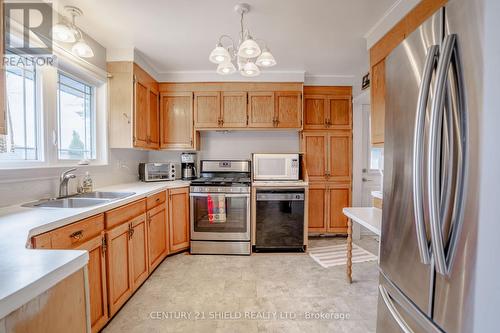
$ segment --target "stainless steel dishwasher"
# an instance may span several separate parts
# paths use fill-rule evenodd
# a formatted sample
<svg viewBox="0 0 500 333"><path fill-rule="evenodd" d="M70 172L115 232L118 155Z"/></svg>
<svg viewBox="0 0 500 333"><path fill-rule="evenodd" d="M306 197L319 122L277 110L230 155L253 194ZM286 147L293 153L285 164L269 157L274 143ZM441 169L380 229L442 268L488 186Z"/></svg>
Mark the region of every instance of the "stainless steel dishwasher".
<svg viewBox="0 0 500 333"><path fill-rule="evenodd" d="M289 188L287 189L258 189L256 193L256 236L254 250L256 252L272 251L283 252L304 252L304 205L305 193L303 188Z"/></svg>

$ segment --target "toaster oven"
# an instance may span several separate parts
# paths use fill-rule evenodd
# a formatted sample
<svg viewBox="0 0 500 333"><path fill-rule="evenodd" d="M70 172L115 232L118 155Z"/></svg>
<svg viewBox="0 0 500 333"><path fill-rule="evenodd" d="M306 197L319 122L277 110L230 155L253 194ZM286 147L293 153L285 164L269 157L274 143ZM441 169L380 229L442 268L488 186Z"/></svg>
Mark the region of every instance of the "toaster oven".
<svg viewBox="0 0 500 333"><path fill-rule="evenodd" d="M139 179L145 182L166 181L180 179L181 177L181 170L180 163L168 162L161 163L139 163Z"/></svg>

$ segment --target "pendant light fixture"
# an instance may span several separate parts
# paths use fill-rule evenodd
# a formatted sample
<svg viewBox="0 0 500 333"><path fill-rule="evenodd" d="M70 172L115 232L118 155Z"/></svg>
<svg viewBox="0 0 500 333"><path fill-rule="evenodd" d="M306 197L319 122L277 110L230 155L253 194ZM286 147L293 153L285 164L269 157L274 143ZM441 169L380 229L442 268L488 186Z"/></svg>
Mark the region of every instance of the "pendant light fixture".
<svg viewBox="0 0 500 333"><path fill-rule="evenodd" d="M242 76L249 77L258 76L261 71L259 67L270 67L276 65L276 60L265 44L263 50L258 42L263 40L253 38L250 34L248 30L244 28L244 15L250 11L250 5L244 3L239 3L234 9L240 16L240 32L238 48L230 35L221 35L218 40L216 46L209 55L209 60L218 65L217 69L217 73L224 75L235 73L237 67ZM225 47L222 42L225 39L231 42Z"/></svg>
<svg viewBox="0 0 500 333"><path fill-rule="evenodd" d="M94 53L91 47L87 44L83 38L83 34L81 30L77 27L75 22L76 18L83 15L83 13L79 8L72 6L65 6L64 11L68 13L69 16L71 16L71 20L69 20L63 16L62 21L53 26L53 38L58 41L66 43L75 43L71 49L72 53L79 57L86 58L94 57Z"/></svg>

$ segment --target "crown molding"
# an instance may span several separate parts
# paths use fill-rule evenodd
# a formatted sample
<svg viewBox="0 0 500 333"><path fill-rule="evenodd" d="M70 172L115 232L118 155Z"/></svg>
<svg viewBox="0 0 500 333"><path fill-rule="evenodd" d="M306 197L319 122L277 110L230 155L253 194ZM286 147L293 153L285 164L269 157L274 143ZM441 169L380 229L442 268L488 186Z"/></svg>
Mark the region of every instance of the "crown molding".
<svg viewBox="0 0 500 333"><path fill-rule="evenodd" d="M311 86L320 86L324 85L329 86L354 86L356 78L354 75L339 75L332 74L328 75L305 75L305 79L304 84Z"/></svg>
<svg viewBox="0 0 500 333"><path fill-rule="evenodd" d="M418 4L421 0L397 0L384 14L375 24L364 36L365 40L366 38L367 49L369 49L379 40L396 24Z"/></svg>
<svg viewBox="0 0 500 333"><path fill-rule="evenodd" d="M215 70L205 70L203 71L170 71L157 73L157 81L162 82L304 82L305 72L303 71L270 71L268 70L262 71L260 75L256 77L245 77L237 73L229 75L218 75Z"/></svg>

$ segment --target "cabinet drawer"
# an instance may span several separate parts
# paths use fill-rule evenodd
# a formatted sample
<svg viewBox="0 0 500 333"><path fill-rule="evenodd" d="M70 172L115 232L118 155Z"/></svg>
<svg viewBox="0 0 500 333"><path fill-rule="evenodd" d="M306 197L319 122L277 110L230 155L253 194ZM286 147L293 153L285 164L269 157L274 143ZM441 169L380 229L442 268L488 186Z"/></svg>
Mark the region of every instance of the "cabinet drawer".
<svg viewBox="0 0 500 333"><path fill-rule="evenodd" d="M97 236L99 236L104 229L104 214L99 214L55 230L50 232L51 236L52 248L57 249L67 249L79 246L89 240Z"/></svg>
<svg viewBox="0 0 500 333"><path fill-rule="evenodd" d="M114 209L106 212L105 215L105 228L110 229L124 222L126 222L141 214L145 213L146 209L146 199L142 199L131 203Z"/></svg>
<svg viewBox="0 0 500 333"><path fill-rule="evenodd" d="M156 194L154 194L146 198L146 206L147 210L148 210L157 206L165 202L166 200L166 192L164 191Z"/></svg>

